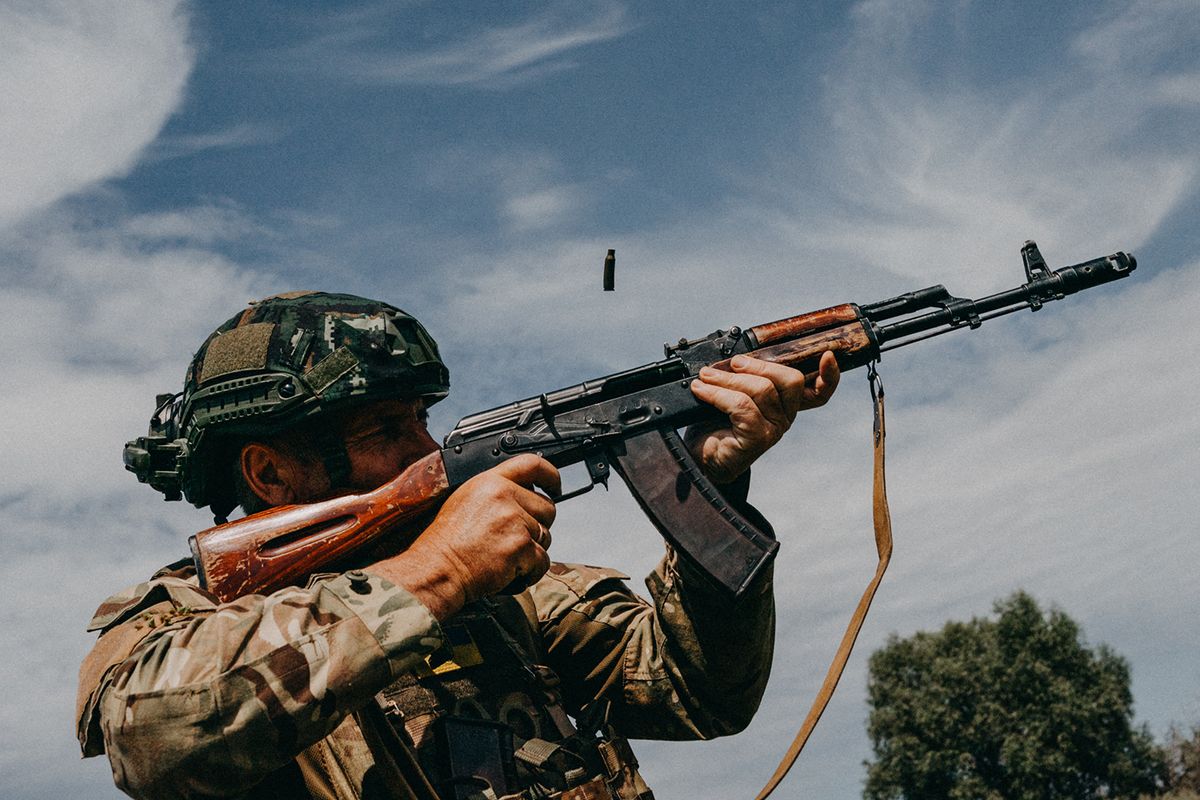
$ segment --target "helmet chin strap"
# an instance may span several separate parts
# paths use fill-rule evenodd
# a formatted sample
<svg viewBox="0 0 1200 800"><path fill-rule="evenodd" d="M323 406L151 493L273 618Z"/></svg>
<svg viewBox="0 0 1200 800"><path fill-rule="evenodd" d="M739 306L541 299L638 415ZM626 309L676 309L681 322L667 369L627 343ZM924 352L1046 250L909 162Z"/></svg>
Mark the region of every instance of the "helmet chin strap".
<svg viewBox="0 0 1200 800"><path fill-rule="evenodd" d="M346 485L349 479L351 471L351 465L344 441L341 437L325 427L319 427L313 431L311 437L314 445L327 473L331 488L337 488Z"/></svg>
<svg viewBox="0 0 1200 800"><path fill-rule="evenodd" d="M231 498L225 498L217 499L215 497L209 505L210 509L213 513L214 525L222 525L227 523L229 514L237 507L237 502Z"/></svg>

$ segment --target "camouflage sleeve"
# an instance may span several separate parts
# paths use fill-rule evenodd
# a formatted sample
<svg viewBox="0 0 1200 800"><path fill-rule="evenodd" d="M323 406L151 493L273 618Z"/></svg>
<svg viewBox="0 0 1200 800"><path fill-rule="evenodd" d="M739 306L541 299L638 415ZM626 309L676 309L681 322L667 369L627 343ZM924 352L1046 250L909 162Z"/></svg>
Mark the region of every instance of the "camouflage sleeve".
<svg viewBox="0 0 1200 800"><path fill-rule="evenodd" d="M665 739L709 738L739 732L750 722L765 689L773 652L775 619L771 575L766 571L736 604L720 595L669 549L647 581L653 606L630 591L614 570L558 564L531 590L550 664L563 679L568 706L575 713L597 700L611 701L608 720L626 737ZM770 526L753 512L766 531Z"/></svg>
<svg viewBox="0 0 1200 800"><path fill-rule="evenodd" d="M151 628L123 659L92 670L101 674L93 687L87 685L88 661L81 676L81 738L86 756L102 749L90 740L101 734L118 787L134 798L234 797L323 737L392 680L441 644L442 632L434 617L412 595L380 578L362 573L350 573L318 582L307 589L285 589L268 596L248 596L226 605L159 602L142 614L119 621L102 635L95 650L104 652L106 640L137 624Z"/></svg>

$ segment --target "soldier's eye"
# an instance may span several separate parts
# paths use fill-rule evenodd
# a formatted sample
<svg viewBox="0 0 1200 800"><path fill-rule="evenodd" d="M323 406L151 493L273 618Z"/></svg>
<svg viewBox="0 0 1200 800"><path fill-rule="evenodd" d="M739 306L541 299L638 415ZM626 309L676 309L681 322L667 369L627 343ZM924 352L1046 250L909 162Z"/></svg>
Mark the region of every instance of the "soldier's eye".
<svg viewBox="0 0 1200 800"><path fill-rule="evenodd" d="M395 425L384 423L348 437L348 440L353 443L365 445L377 445L391 440L397 438L400 434L399 427Z"/></svg>
<svg viewBox="0 0 1200 800"><path fill-rule="evenodd" d="M402 439L406 434L405 426L401 423L393 420L382 425L378 432L377 437L389 440L389 441Z"/></svg>

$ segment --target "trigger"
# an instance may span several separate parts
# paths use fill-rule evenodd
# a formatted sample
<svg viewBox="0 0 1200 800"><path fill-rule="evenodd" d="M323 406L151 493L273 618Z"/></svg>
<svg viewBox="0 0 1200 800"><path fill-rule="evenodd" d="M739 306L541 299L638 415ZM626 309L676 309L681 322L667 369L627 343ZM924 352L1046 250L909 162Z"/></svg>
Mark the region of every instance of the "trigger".
<svg viewBox="0 0 1200 800"><path fill-rule="evenodd" d="M602 452L593 454L584 458L583 462L589 477L589 483L577 489L557 495L550 495L550 499L556 503L585 494L590 491L597 485L603 485L606 490L608 489L608 480L610 473L610 468L606 455Z"/></svg>

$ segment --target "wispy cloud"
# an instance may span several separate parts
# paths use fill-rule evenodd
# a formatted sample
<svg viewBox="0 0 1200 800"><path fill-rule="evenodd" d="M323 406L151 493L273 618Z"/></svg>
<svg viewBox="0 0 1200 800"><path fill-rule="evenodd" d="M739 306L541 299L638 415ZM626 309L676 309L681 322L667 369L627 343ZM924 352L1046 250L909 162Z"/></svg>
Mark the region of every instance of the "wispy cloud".
<svg viewBox="0 0 1200 800"><path fill-rule="evenodd" d="M589 192L586 183L571 178L569 169L554 158L544 154L511 154L501 157L484 158L499 216L516 232L539 232L572 222L589 203Z"/></svg>
<svg viewBox="0 0 1200 800"><path fill-rule="evenodd" d="M565 216L577 206L579 201L575 193L569 186L553 186L531 190L513 195L506 200L502 210L518 230L538 229L552 224Z"/></svg>
<svg viewBox="0 0 1200 800"><path fill-rule="evenodd" d="M207 246L225 242L233 242L249 237L276 238L279 234L267 224L254 220L250 211L231 202L223 202L159 212L150 212L128 216L118 221L118 230L132 240L149 246L176 245L198 245Z"/></svg>
<svg viewBox="0 0 1200 800"><path fill-rule="evenodd" d="M301 45L278 54L273 60L303 71L316 71L339 79L372 84L420 86L459 86L486 89L509 88L573 66L570 57L582 48L619 37L632 27L622 6L606 0L582 6L566 3L541 7L534 16L513 24L478 28L446 37L443 41L419 48L397 49L383 34L395 21L381 11L366 15L359 12L329 22L332 29Z"/></svg>
<svg viewBox="0 0 1200 800"><path fill-rule="evenodd" d="M1094 27L1081 31L1052 74L1014 89L956 75L928 78L918 49L911 47L911 33L936 25L944 6L873 0L855 7L856 34L831 74L826 109L834 135L819 145L822 165L804 176L835 188L836 203L824 195L818 203L792 190L796 207L778 215L779 227L810 251L912 277L928 274L931 262L949 266L965 277L1000 253L1012 253L1025 238L1034 238L1061 260L1082 259L1095 250L1137 249L1175 208L1196 191L1200 160L1191 137L1168 138L1161 127L1163 112L1191 104L1195 67L1172 46L1196 26L1193 2L1157 2L1118 7ZM994 275L981 288L994 288L1007 277ZM780 159L787 181L800 177ZM1131 145L1153 141L1154 147Z"/></svg>
<svg viewBox="0 0 1200 800"><path fill-rule="evenodd" d="M270 144L277 141L283 136L283 132L278 126L268 123L243 122L222 129L196 134L164 135L155 140L144 156L144 161L151 162L186 156L201 152L232 149Z"/></svg>
<svg viewBox="0 0 1200 800"><path fill-rule="evenodd" d="M163 391L178 387L187 355L215 325L264 291L267 278L255 278L200 242L228 235L229 220L217 220L210 235L200 231L201 219L186 223L186 238L172 238L168 247L160 239L107 227L89 230L83 221L57 215L32 228L0 250L12 272L0 285L0 296L15 315L12 333L0 342L0 359L6 366L6 390L0 402L0 417L14 428L6 443L7 453L23 468L5 481L8 491L36 490L39 495L60 499L121 487L124 476L112 469L121 432L136 436L148 420L147 382L157 380ZM50 419L58 442L71 441L72 470L63 470L63 450L46 446L43 434ZM147 228L146 218L133 218L128 228Z"/></svg>
<svg viewBox="0 0 1200 800"><path fill-rule="evenodd" d="M1153 83L1155 96L1163 105L1176 105L1184 107L1200 107L1200 72L1195 72L1188 74L1169 75L1158 79Z"/></svg>
<svg viewBox="0 0 1200 800"><path fill-rule="evenodd" d="M596 181L584 179L572 174L570 166L548 152L530 148L516 148L500 153L455 143L429 159L422 170L421 178L429 188L444 195L451 201L465 196L487 198L492 216L506 233L536 233L540 236L559 234L576 222L605 188Z"/></svg>
<svg viewBox="0 0 1200 800"><path fill-rule="evenodd" d="M1091 61L1091 66L1099 72L1126 73L1132 69L1144 74L1158 70L1163 61L1192 47L1200 31L1200 15L1196 14L1196 4L1190 0L1135 0L1129 3L1111 4L1099 10L1094 24L1079 32L1071 43L1071 50Z"/></svg>

